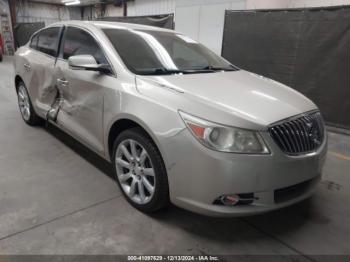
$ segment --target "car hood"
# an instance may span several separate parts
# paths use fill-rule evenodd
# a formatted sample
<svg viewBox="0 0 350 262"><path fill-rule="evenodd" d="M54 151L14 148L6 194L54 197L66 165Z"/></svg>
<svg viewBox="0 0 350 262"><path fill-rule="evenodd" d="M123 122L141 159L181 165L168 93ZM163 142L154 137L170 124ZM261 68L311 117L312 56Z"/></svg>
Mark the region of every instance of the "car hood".
<svg viewBox="0 0 350 262"><path fill-rule="evenodd" d="M298 92L278 82L243 70L229 72L220 72L200 74L193 74L139 77L144 80L147 79L162 86L182 94L193 102L192 105L197 102L222 111L243 120L263 126L265 126L283 119L309 111L317 108L313 102ZM197 111L193 105L190 113L205 117L201 112L203 107L199 106ZM207 119L209 120L216 121L216 119ZM178 110L182 110L180 105Z"/></svg>

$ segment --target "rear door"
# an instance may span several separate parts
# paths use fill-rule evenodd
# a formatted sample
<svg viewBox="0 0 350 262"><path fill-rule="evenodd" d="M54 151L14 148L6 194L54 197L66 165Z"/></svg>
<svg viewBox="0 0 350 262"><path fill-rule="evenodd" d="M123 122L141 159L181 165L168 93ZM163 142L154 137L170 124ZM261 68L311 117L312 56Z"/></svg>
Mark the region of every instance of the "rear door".
<svg viewBox="0 0 350 262"><path fill-rule="evenodd" d="M100 153L104 153L103 132L103 106L105 89L114 77L114 76L92 71L78 70L73 70L68 67L68 57L76 55L92 55L98 64L109 64L101 47L91 33L85 29L71 26L66 28L62 41L60 53L56 65L56 70L55 74L58 88L60 92L60 96L57 115L56 122L73 135Z"/></svg>
<svg viewBox="0 0 350 262"><path fill-rule="evenodd" d="M43 117L45 116L57 94L55 86L56 82L53 74L54 72L55 64L58 51L59 40L62 27L50 27L40 31L32 37L30 44L29 49L23 52L21 56L22 60L18 66L23 67L21 76L26 84L36 113Z"/></svg>

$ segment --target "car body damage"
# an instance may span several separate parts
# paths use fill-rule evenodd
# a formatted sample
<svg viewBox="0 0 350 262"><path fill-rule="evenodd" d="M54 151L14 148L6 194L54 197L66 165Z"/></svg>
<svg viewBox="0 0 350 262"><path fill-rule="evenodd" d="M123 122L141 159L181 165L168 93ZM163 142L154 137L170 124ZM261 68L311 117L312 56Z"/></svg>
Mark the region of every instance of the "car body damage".
<svg viewBox="0 0 350 262"><path fill-rule="evenodd" d="M195 212L215 216L230 216L256 214L284 207L305 199L313 193L320 178L327 150L327 139L322 118L316 105L299 93L279 83L236 68L198 43L172 31L139 25L110 23L106 22L68 21L54 24L35 34L29 43L18 50L15 57L16 85L19 91L19 104L24 121L31 125L33 116L46 119L112 163L117 180L133 205L138 205L158 192L168 193L153 199L168 199L176 205ZM276 192L289 192L291 187L298 188L298 195L277 195ZM156 202L148 202L158 208L160 204Z"/></svg>
<svg viewBox="0 0 350 262"><path fill-rule="evenodd" d="M33 106L38 115L50 122L62 127L83 141L92 145L93 149L103 153L102 125L103 101L104 94L102 81L108 77L97 72L91 72L72 70L69 67L67 61L60 59L54 59L35 51L22 47L19 51L14 61L17 75L27 84Z"/></svg>
<svg viewBox="0 0 350 262"><path fill-rule="evenodd" d="M14 64L16 71L16 75L21 76L21 78L27 85L28 90L30 95L32 99L33 106L38 114L44 117L51 108L55 101L58 95L58 89L56 85L56 79L54 74L55 66L55 60L51 58L46 55L28 49L24 46L17 51L19 55L15 57Z"/></svg>
<svg viewBox="0 0 350 262"><path fill-rule="evenodd" d="M57 124L65 126L71 132L78 135L82 139L92 144L94 148L101 152L103 151L102 135L104 90L104 79L109 78L109 76L103 75L98 72L79 70L74 70L70 69L67 61L62 60L58 60L56 64L55 74L57 83L58 96L56 98L48 115L50 121L57 121Z"/></svg>
<svg viewBox="0 0 350 262"><path fill-rule="evenodd" d="M14 61L16 72L28 86L29 93L32 99L33 106L38 114L49 121L56 122L58 113L63 103L64 97L62 88L59 87L57 80L57 73L56 60L48 56L33 50L29 50L22 46L18 51L19 56L16 56Z"/></svg>
<svg viewBox="0 0 350 262"><path fill-rule="evenodd" d="M63 103L63 97L62 93L57 87L57 95L52 105L50 111L49 109L46 115L46 119L47 121L51 121L56 122L58 113Z"/></svg>

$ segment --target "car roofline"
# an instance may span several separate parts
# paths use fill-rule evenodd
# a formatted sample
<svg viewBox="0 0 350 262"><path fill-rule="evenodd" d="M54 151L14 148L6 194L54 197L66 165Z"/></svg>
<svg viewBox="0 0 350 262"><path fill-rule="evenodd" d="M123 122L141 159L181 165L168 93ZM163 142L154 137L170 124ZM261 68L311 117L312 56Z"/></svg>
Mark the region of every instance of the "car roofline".
<svg viewBox="0 0 350 262"><path fill-rule="evenodd" d="M179 33L175 31L170 29L169 29L152 26L146 25L137 24L120 22L104 21L85 21L75 20L72 20L68 21L64 21L58 22L51 24L45 28L57 26L78 26L85 27L87 28L92 27L100 29L114 28L118 29L145 30L160 31L164 32Z"/></svg>

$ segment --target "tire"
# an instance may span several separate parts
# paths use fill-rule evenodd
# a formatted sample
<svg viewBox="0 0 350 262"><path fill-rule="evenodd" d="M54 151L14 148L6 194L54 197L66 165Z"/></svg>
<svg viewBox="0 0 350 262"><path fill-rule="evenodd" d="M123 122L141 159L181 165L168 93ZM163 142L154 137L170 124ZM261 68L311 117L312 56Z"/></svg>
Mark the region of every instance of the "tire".
<svg viewBox="0 0 350 262"><path fill-rule="evenodd" d="M42 120L35 112L30 99L29 94L25 85L22 81L17 86L17 90L18 102L20 111L22 118L27 124L31 126L35 126L41 123Z"/></svg>
<svg viewBox="0 0 350 262"><path fill-rule="evenodd" d="M169 189L166 169L161 154L151 138L140 128L133 128L122 132L115 140L113 148L113 164L116 180L120 188L128 202L137 209L146 213L151 213L166 208L169 204ZM123 151L123 145L129 153L129 156L135 161L129 161ZM131 147L133 143L135 146L134 154L133 155ZM132 197L132 184L135 183L134 190L134 194ZM129 163L129 167L125 167L125 163ZM150 186L154 186L153 193L152 191ZM125 162L120 165L121 160Z"/></svg>

